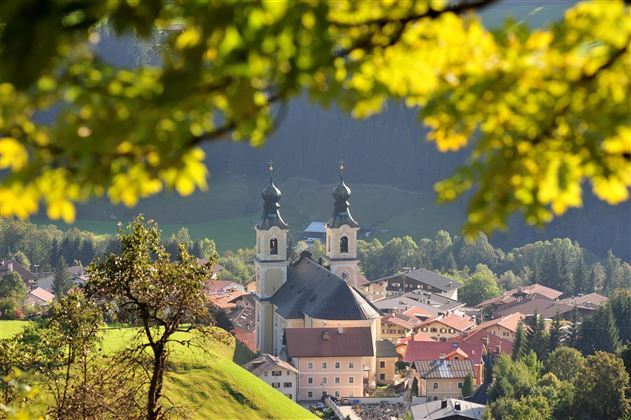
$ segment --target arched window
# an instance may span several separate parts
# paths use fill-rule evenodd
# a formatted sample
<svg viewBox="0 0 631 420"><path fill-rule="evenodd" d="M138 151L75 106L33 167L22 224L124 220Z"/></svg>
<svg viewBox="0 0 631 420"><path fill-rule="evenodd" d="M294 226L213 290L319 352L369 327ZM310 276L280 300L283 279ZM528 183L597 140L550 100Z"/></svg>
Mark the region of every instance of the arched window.
<svg viewBox="0 0 631 420"><path fill-rule="evenodd" d="M343 253L348 253L348 237L344 236L340 239L340 252Z"/></svg>
<svg viewBox="0 0 631 420"><path fill-rule="evenodd" d="M271 240L270 238L270 255L277 255L278 253L278 242L276 238L272 238Z"/></svg>

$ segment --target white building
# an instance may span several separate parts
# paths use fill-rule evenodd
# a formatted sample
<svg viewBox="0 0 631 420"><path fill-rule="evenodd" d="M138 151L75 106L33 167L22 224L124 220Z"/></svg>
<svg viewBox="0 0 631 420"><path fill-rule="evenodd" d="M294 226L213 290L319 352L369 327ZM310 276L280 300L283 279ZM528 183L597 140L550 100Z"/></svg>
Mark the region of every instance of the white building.
<svg viewBox="0 0 631 420"><path fill-rule="evenodd" d="M299 371L293 366L277 357L267 354L262 355L246 363L243 367L289 398L295 401L297 400L297 384Z"/></svg>

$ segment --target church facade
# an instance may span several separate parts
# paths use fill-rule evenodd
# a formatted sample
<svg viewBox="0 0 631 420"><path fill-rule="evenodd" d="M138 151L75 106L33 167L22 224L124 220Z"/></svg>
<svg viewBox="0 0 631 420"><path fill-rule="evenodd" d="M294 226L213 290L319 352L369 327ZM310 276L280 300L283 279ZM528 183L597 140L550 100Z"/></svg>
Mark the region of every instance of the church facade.
<svg viewBox="0 0 631 420"><path fill-rule="evenodd" d="M326 224L325 261L315 262L308 251L303 252L296 261L288 261L288 227L280 213L281 192L273 182L271 164L269 184L262 192L263 203L263 214L261 220L256 226L256 255L255 259L257 346L259 352L282 356L284 332L289 328L331 328L366 327L370 328L373 346L373 354L376 354L375 343L379 333L381 313L356 287L360 275L357 256L357 234L360 226L351 215L349 202L351 191L344 181L342 164L340 164L340 180L333 190L333 212ZM370 366L366 366L371 372L375 372L374 356Z"/></svg>

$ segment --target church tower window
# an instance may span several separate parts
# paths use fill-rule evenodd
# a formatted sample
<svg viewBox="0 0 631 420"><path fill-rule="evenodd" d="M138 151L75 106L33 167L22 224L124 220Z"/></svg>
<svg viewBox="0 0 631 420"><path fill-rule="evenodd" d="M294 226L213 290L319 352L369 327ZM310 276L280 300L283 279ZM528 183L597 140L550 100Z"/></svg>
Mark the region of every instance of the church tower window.
<svg viewBox="0 0 631 420"><path fill-rule="evenodd" d="M276 238L272 238L271 240L270 238L270 255L278 255L278 242Z"/></svg>
<svg viewBox="0 0 631 420"><path fill-rule="evenodd" d="M340 240L340 252L343 253L348 253L348 238L347 236L343 236Z"/></svg>

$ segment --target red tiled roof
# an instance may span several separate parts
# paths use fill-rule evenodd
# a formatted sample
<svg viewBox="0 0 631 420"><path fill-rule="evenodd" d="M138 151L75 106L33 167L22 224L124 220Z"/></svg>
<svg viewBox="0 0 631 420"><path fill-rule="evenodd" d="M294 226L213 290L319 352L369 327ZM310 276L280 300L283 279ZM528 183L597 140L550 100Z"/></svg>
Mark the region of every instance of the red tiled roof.
<svg viewBox="0 0 631 420"><path fill-rule="evenodd" d="M420 324L420 322L418 319L409 317L404 315L394 313L396 314L392 314L382 317L382 324L392 324L400 326L407 329L412 329L416 326Z"/></svg>
<svg viewBox="0 0 631 420"><path fill-rule="evenodd" d="M483 330L476 330L457 337L450 338L447 342L478 342L486 345L488 350L494 352L499 348L501 354L512 354L513 342Z"/></svg>
<svg viewBox="0 0 631 420"><path fill-rule="evenodd" d="M402 312L404 315L412 317L412 316L417 317L430 317L434 315L434 314L420 307L417 306L413 306L406 310L406 311Z"/></svg>
<svg viewBox="0 0 631 420"><path fill-rule="evenodd" d="M465 315L458 315L451 313L446 316L440 316L428 319L421 324L421 326L429 325L434 322L440 323L450 328L460 331L464 331L469 328L475 326L475 322L469 316Z"/></svg>
<svg viewBox="0 0 631 420"><path fill-rule="evenodd" d="M248 331L238 328L234 328L234 334L235 338L253 352L257 352L256 343L256 331Z"/></svg>
<svg viewBox="0 0 631 420"><path fill-rule="evenodd" d="M238 298L246 294L241 291L234 291L224 294L220 294L208 296L208 300L217 306L223 309L234 309L237 305L233 301Z"/></svg>
<svg viewBox="0 0 631 420"><path fill-rule="evenodd" d="M374 356L374 351L370 327L347 327L342 329L334 328L289 328L285 329L285 335L287 346L287 354L291 357L328 357L333 356L342 357L365 356Z"/></svg>

